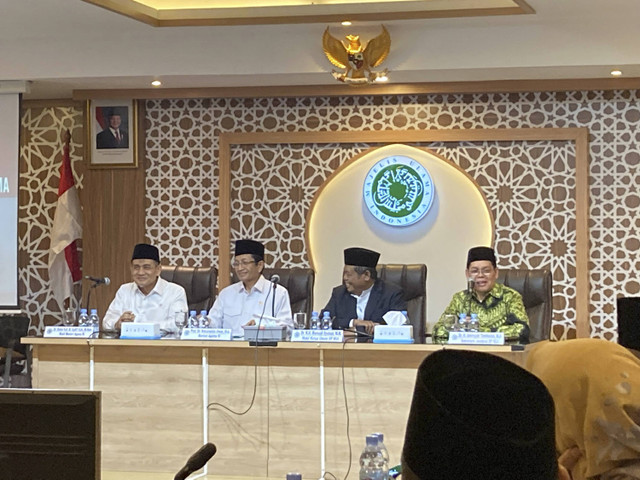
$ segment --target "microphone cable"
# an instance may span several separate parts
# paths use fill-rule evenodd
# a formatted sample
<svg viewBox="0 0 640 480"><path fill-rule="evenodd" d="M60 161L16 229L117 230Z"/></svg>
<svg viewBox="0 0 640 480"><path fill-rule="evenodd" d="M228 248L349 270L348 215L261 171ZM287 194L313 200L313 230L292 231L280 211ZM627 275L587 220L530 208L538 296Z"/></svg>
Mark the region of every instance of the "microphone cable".
<svg viewBox="0 0 640 480"><path fill-rule="evenodd" d="M223 409L236 416L241 416L248 413L254 405L257 392L257 379L258 357L258 349L259 343L258 339L260 332L260 328L266 307L268 299L272 289L270 283L268 293L263 304L263 308L257 324L256 338L256 342L254 350L254 381L252 397L249 405L243 412L238 412L225 405L218 402L212 402L207 405L207 409L215 410L217 407Z"/></svg>

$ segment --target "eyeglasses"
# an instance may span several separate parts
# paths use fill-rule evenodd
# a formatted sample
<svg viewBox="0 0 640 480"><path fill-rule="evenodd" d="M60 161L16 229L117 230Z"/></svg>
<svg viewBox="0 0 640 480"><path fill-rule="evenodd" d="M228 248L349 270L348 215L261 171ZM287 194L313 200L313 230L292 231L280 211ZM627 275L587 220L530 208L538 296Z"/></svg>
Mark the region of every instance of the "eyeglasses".
<svg viewBox="0 0 640 480"><path fill-rule="evenodd" d="M479 276L481 275L486 277L492 274L494 270L492 269L494 268L487 267L480 269L473 269L469 270L469 272L470 276L475 277Z"/></svg>
<svg viewBox="0 0 640 480"><path fill-rule="evenodd" d="M256 263L255 260L243 260L241 261L235 261L232 263L232 267L235 268L239 268L240 266L245 267L251 264Z"/></svg>

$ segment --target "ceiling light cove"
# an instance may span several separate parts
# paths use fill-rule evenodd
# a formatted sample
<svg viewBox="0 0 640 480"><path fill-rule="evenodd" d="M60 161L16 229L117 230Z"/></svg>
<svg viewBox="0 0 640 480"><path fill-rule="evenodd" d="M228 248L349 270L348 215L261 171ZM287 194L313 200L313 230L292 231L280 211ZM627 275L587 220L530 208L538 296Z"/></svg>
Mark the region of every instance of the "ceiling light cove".
<svg viewBox="0 0 640 480"><path fill-rule="evenodd" d="M385 21L409 19L531 14L536 12L523 0L330 0L324 1L294 0L114 0L81 0L154 26L250 25L267 24L323 23L342 22L346 17L353 21Z"/></svg>

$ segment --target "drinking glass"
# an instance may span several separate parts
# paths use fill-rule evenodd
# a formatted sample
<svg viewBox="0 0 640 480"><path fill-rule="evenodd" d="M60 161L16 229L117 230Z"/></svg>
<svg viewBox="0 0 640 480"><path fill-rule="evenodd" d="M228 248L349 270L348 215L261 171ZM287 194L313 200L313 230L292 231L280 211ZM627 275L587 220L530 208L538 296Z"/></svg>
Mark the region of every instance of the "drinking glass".
<svg viewBox="0 0 640 480"><path fill-rule="evenodd" d="M448 314L444 316L444 326L447 332L455 331L456 323L457 319L456 315L450 314Z"/></svg>
<svg viewBox="0 0 640 480"><path fill-rule="evenodd" d="M294 322L295 328L300 329L306 329L307 327L307 314L304 312L299 312L294 314Z"/></svg>
<svg viewBox="0 0 640 480"><path fill-rule="evenodd" d="M175 312L174 317L175 324L178 329L177 334L177 335L179 339L181 335L183 330L187 323L188 317L188 312L184 311L185 312L179 311L181 312Z"/></svg>
<svg viewBox="0 0 640 480"><path fill-rule="evenodd" d="M76 323L76 310L74 309L68 308L63 311L63 324L66 326L74 326Z"/></svg>

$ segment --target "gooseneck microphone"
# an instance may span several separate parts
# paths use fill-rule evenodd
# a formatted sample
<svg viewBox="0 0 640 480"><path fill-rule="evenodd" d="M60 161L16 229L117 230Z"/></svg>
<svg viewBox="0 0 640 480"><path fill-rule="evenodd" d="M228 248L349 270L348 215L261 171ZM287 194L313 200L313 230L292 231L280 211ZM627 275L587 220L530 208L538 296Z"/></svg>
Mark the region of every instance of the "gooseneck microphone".
<svg viewBox="0 0 640 480"><path fill-rule="evenodd" d="M216 446L212 443L208 443L203 446L190 457L183 468L175 475L174 480L184 480L194 472L204 467L204 466L215 454L217 450Z"/></svg>
<svg viewBox="0 0 640 480"><path fill-rule="evenodd" d="M93 282L97 285L103 284L105 285L109 285L110 283L110 278L108 277L95 277L86 275L85 278Z"/></svg>
<svg viewBox="0 0 640 480"><path fill-rule="evenodd" d="M275 291L280 280L280 276L277 274L273 274L270 279L270 280L273 284L272 306L272 317L276 318L275 317Z"/></svg>
<svg viewBox="0 0 640 480"><path fill-rule="evenodd" d="M88 312L90 309L90 303L91 291L95 288L100 285L110 285L110 277L96 277L88 275L84 278L93 282L87 294L85 306Z"/></svg>
<svg viewBox="0 0 640 480"><path fill-rule="evenodd" d="M466 314L468 318L471 314L470 309L471 311L472 294L475 284L475 278L470 276L467 279L467 296L468 306Z"/></svg>

